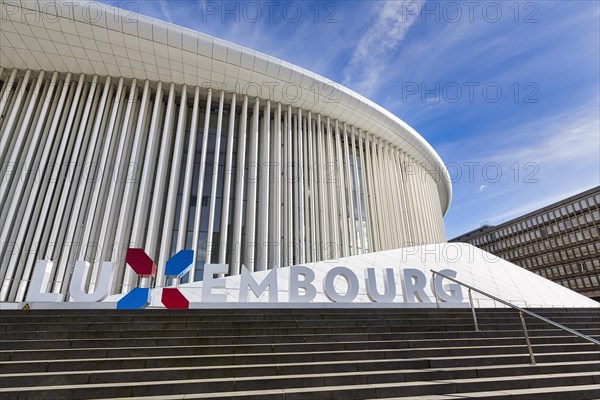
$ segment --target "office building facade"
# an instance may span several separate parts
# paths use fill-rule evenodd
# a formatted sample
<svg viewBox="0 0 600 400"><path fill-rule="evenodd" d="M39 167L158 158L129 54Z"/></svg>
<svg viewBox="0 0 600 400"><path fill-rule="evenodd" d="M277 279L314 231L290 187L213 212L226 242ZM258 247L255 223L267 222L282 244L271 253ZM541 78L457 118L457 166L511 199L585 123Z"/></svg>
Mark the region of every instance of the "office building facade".
<svg viewBox="0 0 600 400"><path fill-rule="evenodd" d="M600 187L596 187L496 226L485 226L450 240L450 242L466 242L512 262L528 270L596 300L600 299Z"/></svg>

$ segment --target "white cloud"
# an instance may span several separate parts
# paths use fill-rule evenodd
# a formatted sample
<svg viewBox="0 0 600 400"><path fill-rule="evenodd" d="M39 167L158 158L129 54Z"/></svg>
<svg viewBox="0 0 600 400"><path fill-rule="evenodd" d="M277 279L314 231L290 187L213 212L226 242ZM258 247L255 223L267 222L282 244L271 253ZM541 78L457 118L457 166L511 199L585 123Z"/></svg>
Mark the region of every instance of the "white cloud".
<svg viewBox="0 0 600 400"><path fill-rule="evenodd" d="M547 206L591 188L591 186L584 186L584 187L574 190L561 191L557 193L553 193L547 196L544 196L534 202L527 202L523 205L519 207L509 209L509 210L493 216L489 218L493 224L500 224L512 219Z"/></svg>
<svg viewBox="0 0 600 400"><path fill-rule="evenodd" d="M588 160L600 164L599 156L600 148L600 117L598 113L598 101L596 100L587 104L560 114L555 115L516 127L512 130L504 133L505 137L512 138L513 147L497 149L484 155L486 159L498 162L533 162L543 165L552 166L567 165L571 162L576 161L580 163Z"/></svg>
<svg viewBox="0 0 600 400"><path fill-rule="evenodd" d="M486 185L480 185L479 190L479 192L483 192L487 187Z"/></svg>
<svg viewBox="0 0 600 400"><path fill-rule="evenodd" d="M411 27L418 18L418 13L407 12L406 2L400 1L390 1L378 3L379 9L375 21L359 41L350 61L344 72L344 84L367 96L377 89L385 76L384 71L389 70L389 61L393 58L391 53L400 47Z"/></svg>
<svg viewBox="0 0 600 400"><path fill-rule="evenodd" d="M159 3L160 9L165 18L167 22L173 23L173 19L171 11L171 6L167 0L159 0Z"/></svg>

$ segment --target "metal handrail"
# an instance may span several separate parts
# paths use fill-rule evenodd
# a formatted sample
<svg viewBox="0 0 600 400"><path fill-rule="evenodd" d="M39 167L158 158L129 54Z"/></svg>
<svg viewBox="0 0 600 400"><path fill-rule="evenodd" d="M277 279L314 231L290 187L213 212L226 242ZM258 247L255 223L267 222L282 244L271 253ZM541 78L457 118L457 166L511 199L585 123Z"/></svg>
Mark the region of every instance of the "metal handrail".
<svg viewBox="0 0 600 400"><path fill-rule="evenodd" d="M532 364L536 364L524 319L523 314L529 315L581 338L600 346L600 341L565 326L526 309L517 306L513 304L458 280L454 278L434 270L429 270L432 274L437 275L454 282L469 289L469 299L474 320L476 331L479 331L479 328L471 294L471 290L483 295L493 300L519 311L521 322L523 327L528 348Z"/></svg>

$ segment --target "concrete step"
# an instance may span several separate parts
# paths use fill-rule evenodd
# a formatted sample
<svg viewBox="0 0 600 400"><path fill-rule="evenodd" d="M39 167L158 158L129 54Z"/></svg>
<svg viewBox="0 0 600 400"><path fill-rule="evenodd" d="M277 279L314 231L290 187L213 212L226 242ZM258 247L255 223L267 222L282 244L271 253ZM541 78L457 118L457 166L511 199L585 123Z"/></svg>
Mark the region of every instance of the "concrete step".
<svg viewBox="0 0 600 400"><path fill-rule="evenodd" d="M468 392L504 390L509 382L512 389L547 388L557 386L600 385L600 372L576 372L569 373L492 377L486 378L470 378L446 380L379 383L361 383L347 384L337 376L330 380L327 375L282 376L261 378L213 379L116 383L7 388L0 389L0 394L6 394L18 400L31 399L61 399L65 400L86 398L91 399L108 398L118 396L145 396L184 393L206 393L212 395L221 392L230 393L230 399L236 393L246 393L257 389L282 391L286 400L303 399L309 398L317 400L337 398L354 399L380 398L395 396L416 396ZM351 378L361 380L361 375L351 374Z"/></svg>
<svg viewBox="0 0 600 400"><path fill-rule="evenodd" d="M420 314L383 314L379 313L333 314L251 314L247 313L236 315L194 314L178 314L170 315L154 314L143 317L143 322L160 323L183 323L187 322L200 323L222 323L229 324L241 322L246 323L258 322L263 323L267 322L276 323L282 321L326 321L341 324L351 321L393 321L418 324L427 322L434 318L441 321L457 321L464 320L469 321L473 318L470 311L452 315L424 313ZM112 315L97 315L93 314L79 315L41 315L29 314L25 312L15 311L5 316L0 316L0 324L29 323L33 322L47 324L57 323L57 319L65 323L88 323L92 321L98 323L126 323L139 321L141 315L131 315L120 313ZM558 322L572 320L579 320L583 318L596 321L600 319L600 312L589 313L567 313L559 315L543 315ZM518 312L512 311L503 313L477 312L478 318L482 320L491 319L496 320L518 320ZM534 317L524 315L528 318Z"/></svg>
<svg viewBox="0 0 600 400"><path fill-rule="evenodd" d="M445 400L468 399L509 399L544 400L596 400L600 399L598 392L598 386L595 384L589 385L566 386L543 388L511 389L492 391L477 392L433 395L400 397L393 397L379 398L379 400ZM110 398L110 400L178 400L187 399L191 400L208 399L229 399L233 398L243 400L280 399L285 399L286 390L274 390L270 391L256 391L234 394L232 398L232 393L215 393L211 395L202 394L167 395L119 398ZM333 393L331 400L339 400ZM373 400L377 397L370 397L363 400Z"/></svg>
<svg viewBox="0 0 600 400"><path fill-rule="evenodd" d="M397 397L381 399L379 400L443 400L466 399L507 399L548 400L596 400L600 399L599 388L596 384L589 385L567 386L543 388L515 389L466 393L458 393L450 395L412 396L408 397ZM177 397L168 398L163 396L163 400L176 400ZM148 400L159 400L159 398L149 397ZM186 396L186 399L195 399L193 394L191 398Z"/></svg>
<svg viewBox="0 0 600 400"><path fill-rule="evenodd" d="M12 318L8 321L0 322L0 332L4 331L8 332L15 331L24 332L44 328L44 330L83 330L96 329L100 326L120 329L125 325L131 328L146 330L151 329L227 329L254 328L267 325L275 328L337 326L379 327L389 325L394 326L421 327L426 326L471 325L473 321L471 314L465 314L459 317L445 318L433 316L426 317L420 316L416 317L400 316L393 314L371 318L359 318L350 315L347 319L331 319L316 318L312 315L304 316L300 315L294 316L283 315L276 318L262 320L250 318L244 315L232 320L209 318L205 317L181 316L154 318L149 319L133 317L126 318L99 316L98 320L90 318L78 317L74 319L65 317L30 317ZM494 325L508 323L520 323L517 312L505 315L477 314L477 320L484 325ZM587 322L600 324L600 315L567 315L553 320L562 324ZM530 316L526 316L526 321L540 324L544 322Z"/></svg>
<svg viewBox="0 0 600 400"><path fill-rule="evenodd" d="M123 340L168 340L180 337L195 337L205 339L207 344L219 344L238 343L242 344L257 343L292 343L318 341L336 342L341 341L397 340L440 339L511 337L518 337L524 334L521 326L514 329L489 330L476 332L472 325L470 329L457 331L452 328L446 331L430 332L396 332L354 333L340 332L316 334L288 334L238 335L233 334L213 336L197 330L165 330L144 332L144 335L139 335L135 332L123 331L112 331L96 332L92 334L82 334L78 332L25 332L17 334L5 335L0 334L0 349L2 343L20 341L28 342L40 340L54 340L75 341L98 340L102 341ZM560 336L565 335L565 331L552 327L533 330L528 328L531 336ZM594 336L600 335L600 329L579 329L580 332Z"/></svg>
<svg viewBox="0 0 600 400"><path fill-rule="evenodd" d="M355 327L338 327L334 326L273 328L268 327L252 328L226 329L217 328L213 329L166 329L159 326L144 329L134 326L128 329L126 324L119 328L115 327L89 326L84 329L80 327L70 330L60 326L45 328L40 327L36 330L28 331L0 332L0 339L6 341L39 339L44 331L43 337L47 339L64 339L107 338L118 337L122 338L163 336L168 337L176 334L190 336L242 337L253 336L272 336L277 335L281 336L294 335L298 336L319 335L350 334L414 333L425 333L451 331L462 331L469 332L473 330L473 324L466 325L410 326L396 325ZM480 325L480 331L522 330L522 324L494 324ZM569 324L570 328L580 331L600 331L600 323L582 323ZM527 328L532 331L547 329L551 325L545 324L536 324L528 323Z"/></svg>
<svg viewBox="0 0 600 400"><path fill-rule="evenodd" d="M489 333L475 337L462 337L450 338L423 338L416 335L412 338L381 340L369 340L367 336L359 340L334 340L318 341L316 336L312 340L306 341L306 337L273 336L269 337L261 336L248 337L246 343L239 343L236 337L205 337L191 336L185 337L151 338L72 339L0 341L0 347L1 351L16 350L73 349L120 347L203 346L214 353L234 351L238 352L244 349L285 348L287 352L296 349L305 349L309 346L316 350L320 348L335 349L382 348L382 346L393 346L397 348L426 347L443 346L489 345L522 344L524 339L523 332L514 332L516 336L499 337ZM550 336L532 336L531 341L535 344L570 343L579 343L583 340L575 336ZM600 334L594 337L600 339ZM298 339L293 343L292 338ZM256 339L253 343L252 338Z"/></svg>
<svg viewBox="0 0 600 400"><path fill-rule="evenodd" d="M432 355L460 357L474 355L494 355L519 353L526 346L524 341L519 345L504 345L464 346L420 348L395 348L391 345L384 348L349 350L326 349L316 350L308 348L295 351L279 352L272 348L267 352L230 352L212 353L204 346L176 346L126 347L122 348L114 347L106 348L19 350L0 351L0 361L11 361L67 359L95 358L144 357L173 357L189 355L199 355L207 363L223 363L227 364L246 363L252 363L257 359L266 359L281 363L283 359L297 360L301 361L309 358L315 361L321 361L327 359L344 359L348 357L358 359L362 359L366 357L385 358L402 358L410 354L414 357L427 357ZM537 344L533 346L533 353L585 351L592 350L598 346L592 343L556 343L552 344Z"/></svg>
<svg viewBox="0 0 600 400"><path fill-rule="evenodd" d="M296 367L303 371L313 365L328 364L336 365L349 364L356 365L356 369L361 371L376 370L381 368L396 369L410 369L460 367L517 364L526 364L530 361L528 352L524 347L521 352L516 354L506 354L490 356L486 355L464 356L460 358L453 356L409 357L400 359L394 358L383 359L379 358L364 359L348 358L343 360L305 361L293 362L287 359L277 364L278 368ZM94 371L120 369L162 368L193 367L202 366L203 356L181 356L179 357L138 357L91 359L16 361L0 362L0 371L4 374L33 372L80 371ZM548 363L568 361L598 361L600 355L596 350L589 351L565 353L539 353L535 355L537 363ZM211 365L204 366L216 369L240 367L240 368L256 366L273 365L260 359L258 363Z"/></svg>
<svg viewBox="0 0 600 400"><path fill-rule="evenodd" d="M185 367L123 369L106 371L100 370L50 372L0 374L0 387L42 386L76 384L170 380L262 377L266 376L316 374L329 374L328 377L343 376L347 380L356 379L351 377L359 372L362 379L369 383L404 381L414 381L440 379L454 379L533 374L545 374L600 371L600 359L590 361L579 361L535 364L500 364L484 366L437 368L427 368L427 363L421 363L421 369L416 363L408 369L399 370L389 369L389 363L381 363L382 369L362 368L360 364L347 362L342 364L331 363L266 365L230 366L221 366L217 369L209 366Z"/></svg>
<svg viewBox="0 0 600 400"><path fill-rule="evenodd" d="M40 310L3 312L0 316L0 399L63 399L141 397L152 399L208 398L213 399L360 399L410 397L473 398L472 394L481 393L483 398L519 396L536 398L536 393L567 393L570 399L590 398L594 385L600 390L600 354L598 347L537 319L526 318L538 366L531 366L518 314L508 309L477 310L481 331L475 333L470 309L412 309L312 310L76 310ZM535 310L583 333L600 337L600 311L588 309Z"/></svg>

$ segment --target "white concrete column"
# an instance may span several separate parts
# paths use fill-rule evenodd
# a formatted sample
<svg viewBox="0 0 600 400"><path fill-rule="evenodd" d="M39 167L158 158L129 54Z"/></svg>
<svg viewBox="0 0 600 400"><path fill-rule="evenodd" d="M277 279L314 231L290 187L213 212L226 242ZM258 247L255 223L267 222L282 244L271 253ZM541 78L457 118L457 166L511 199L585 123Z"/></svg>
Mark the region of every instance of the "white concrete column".
<svg viewBox="0 0 600 400"><path fill-rule="evenodd" d="M35 152L38 144L42 139L42 130L45 124L46 115L51 104L54 93L54 89L57 82L58 75L55 71L42 108L41 116L32 134L32 141L25 151L27 151L23 165L22 173L24 174L27 168L33 168L32 163L35 157ZM20 202L12 202L8 208L7 218L3 221L0 236L0 244L4 245L9 242L9 236L19 208ZM22 198L27 185L28 180L23 177L14 181L15 191L12 197L17 199ZM3 290L0 291L0 301L4 301L8 294L9 282L3 281ZM14 270L7 274L4 268L0 268L0 272L3 278L7 276L11 277L5 279L12 279L12 275Z"/></svg>
<svg viewBox="0 0 600 400"><path fill-rule="evenodd" d="M310 167L308 156L308 152L310 147L310 143L308 137L308 133L307 116L302 118L302 129L303 133L302 138L302 146L303 150L302 154L303 160L303 169L302 178L303 187L304 221L305 233L304 248L305 262L311 262L314 245L311 239L311 228L310 195L311 185L309 179L310 175L309 171Z"/></svg>
<svg viewBox="0 0 600 400"><path fill-rule="evenodd" d="M395 187L392 171L392 163L390 157L390 144L386 142L382 150L386 174L387 198L388 207L391 220L390 228L391 232L391 239L390 244L391 248L399 248L400 237L402 236L401 231L401 226L398 202L395 193L396 185Z"/></svg>
<svg viewBox="0 0 600 400"><path fill-rule="evenodd" d="M340 210L340 223L339 223L341 238L341 250L340 254L346 257L350 255L348 224L348 210L346 198L345 171L343 161L341 146L341 141L338 120L335 120L335 152L334 163L337 179L336 192L339 193L340 198L336 209Z"/></svg>
<svg viewBox="0 0 600 400"><path fill-rule="evenodd" d="M427 230L427 243L433 243L435 235L434 230L433 210L431 206L429 194L426 187L428 175L423 165L421 167L422 170L419 176L419 183L421 195L421 202L423 206L424 212L425 222Z"/></svg>
<svg viewBox="0 0 600 400"><path fill-rule="evenodd" d="M21 257L25 257L24 264L24 268L16 295L15 296L15 302L23 301L28 283L31 278L32 269L37 259L38 252L29 252L26 256L22 253ZM40 213L37 218L38 221L46 221L50 210L54 192L57 186L57 180L51 175L41 204ZM71 74L68 73L63 84L59 101L58 109L62 109L66 112L70 106L65 100L71 80ZM54 164L59 166L63 164L63 158L69 138L68 133L61 136L61 141L54 160ZM44 233L47 227L45 223L38 223L35 227L35 233L32 240L32 244L41 244ZM55 120L59 117L55 115Z"/></svg>
<svg viewBox="0 0 600 400"><path fill-rule="evenodd" d="M329 253L328 259L337 258L340 256L339 223L338 214L336 186L336 180L339 179L335 165L333 138L333 134L331 128L331 123L328 116L326 119L327 145L327 161L326 176L328 188L328 197L330 240L328 255Z"/></svg>
<svg viewBox="0 0 600 400"><path fill-rule="evenodd" d="M415 166L410 158L403 151L403 163L405 171L406 185L410 207L409 209L412 216L412 224L411 229L413 233L414 241L414 245L422 244L423 239L420 227L421 221L421 216L420 209L417 204L415 194L416 194L416 190L414 186L414 180Z"/></svg>
<svg viewBox="0 0 600 400"><path fill-rule="evenodd" d="M318 161L317 169L318 173L319 201L319 214L320 236L321 241L320 246L321 252L321 259L327 259L329 254L328 249L330 239L329 228L329 218L327 210L327 201L328 184L326 180L326 175L327 167L325 155L324 136L322 129L321 115L317 113L317 136L316 145Z"/></svg>
<svg viewBox="0 0 600 400"><path fill-rule="evenodd" d="M293 226L294 206L293 197L294 171L292 140L292 107L288 105L284 121L284 160L285 164L284 175L284 205L283 209L284 217L284 229L283 233L284 241L284 247L283 252L284 256L283 265L290 265L294 263L294 235Z"/></svg>
<svg viewBox="0 0 600 400"><path fill-rule="evenodd" d="M214 223L215 217L216 199L218 182L219 170L220 148L221 143L222 125L225 95L224 91L220 91L220 95L217 122L214 153L212 174L211 193L209 203L209 214L207 232L207 245L205 259L205 264L210 264L211 262L213 251L213 236L215 227Z"/></svg>
<svg viewBox="0 0 600 400"><path fill-rule="evenodd" d="M0 115L3 115L4 111L5 108L8 102L8 99L15 81L17 76L18 70L17 68L14 68L11 73L6 84L0 100ZM5 154L1 154L2 158Z"/></svg>
<svg viewBox="0 0 600 400"><path fill-rule="evenodd" d="M40 75L45 75L45 71L40 71L38 78L33 80L24 94L24 97L17 107L11 103L4 116L0 116L0 149L0 170L3 178L2 183L3 186L9 184L16 174L14 168L19 164L9 160L15 157L20 157L22 152L23 143L29 139L28 134L23 137L19 137L18 132L29 130L35 123L32 117L36 108L39 104L37 98L44 85L45 79L40 79ZM15 108L19 110L18 114L11 129L7 129L9 115ZM26 120L25 115L31 107L31 111ZM9 162L12 163L12 169L10 166ZM31 97L36 97L33 101Z"/></svg>
<svg viewBox="0 0 600 400"><path fill-rule="evenodd" d="M167 195L163 218L162 231L162 235L160 243L156 280L156 286L161 287L166 285L165 278L165 268L167 260L174 254L172 251L172 244L173 230L176 210L181 168L181 162L183 154L183 148L185 141L185 137L187 117L187 86L183 84L179 112L176 125L175 140L172 153L169 178L166 184ZM171 119L165 122L165 127L169 127L168 131L163 131L163 140L161 144L161 157L159 160L159 169L161 164L163 153L170 152L173 132ZM162 195L159 198L162 203ZM173 109L172 114L176 111ZM155 194L154 192L156 202L156 191ZM167 140L164 136L168 136ZM168 155L166 157L168 161Z"/></svg>
<svg viewBox="0 0 600 400"><path fill-rule="evenodd" d="M375 172L371 160L371 148L368 134L364 134L364 153L365 157L363 170L367 182L368 196L365 197L368 199L368 206L370 221L370 228L372 245L371 252L382 250L380 239L380 233L377 210L378 209L376 193L375 194L373 181Z"/></svg>
<svg viewBox="0 0 600 400"><path fill-rule="evenodd" d="M186 248L186 244L190 202L192 191L195 159L198 125L200 98L200 87L196 85L194 92L194 99L192 108L192 112L190 124L190 132L187 147L187 154L184 185L182 195L181 211L179 218L179 228L177 238L177 251L182 250Z"/></svg>
<svg viewBox="0 0 600 400"><path fill-rule="evenodd" d="M364 190L364 187L361 182L359 171L359 166L361 162L356 156L355 127L351 126L351 144L353 165L355 197L358 216L357 236L358 235L357 245L360 246L360 251L356 254L362 254L366 253L367 241L365 237L365 232L363 218L363 203L361 200L361 189ZM362 159L362 150L360 153Z"/></svg>
<svg viewBox="0 0 600 400"><path fill-rule="evenodd" d="M271 223L271 227L269 231L270 237L269 241L273 244L270 254L271 265L268 268L278 268L282 266L281 262L282 246L282 186L285 186L285 180L282 185L282 179L286 179L282 175L282 123L281 125L282 111L281 104L278 102L274 117L273 148L273 158L274 174L271 187L271 214L269 220Z"/></svg>
<svg viewBox="0 0 600 400"><path fill-rule="evenodd" d="M76 246L82 244L81 239L82 235L81 228L83 224L85 216L87 203L83 197L90 189L90 180L83 168L92 165L93 158L96 151L96 146L99 140L101 124L103 123L103 116L108 99L111 79L107 77L98 109L95 113L87 105L84 113L84 117L81 121L87 121L79 124L81 128L87 126L89 127L94 120L94 125L91 132L78 132L78 136L81 135L90 136L85 157L82 161L82 175L78 183L77 190L72 208L69 216L67 232L65 238L65 243L72 243ZM71 247L67 246L63 246L61 254L58 260L59 276L56 283L60 286L60 281L61 271L65 271L64 276L63 286L56 289L65 295L68 288L67 284L70 280L72 268L69 264L73 261ZM97 75L93 77L97 80ZM79 230L80 234L76 235Z"/></svg>
<svg viewBox="0 0 600 400"><path fill-rule="evenodd" d="M392 248L391 243L389 205L387 199L387 189L385 184L386 176L382 154L382 149L383 145L381 139L373 137L373 149L374 153L373 156L374 168L376 172L375 176L379 178L375 180L376 185L377 197L379 206L380 224L380 228L382 232L382 241L385 250Z"/></svg>
<svg viewBox="0 0 600 400"><path fill-rule="evenodd" d="M150 81L145 80L141 104L137 119L132 150L127 163L123 163L123 170L127 164L127 173L122 179L126 180L124 187L122 200L120 206L116 204L115 215L112 215L113 219L118 214L118 222L115 235L114 247L115 251L113 260L117 262L123 262L129 242L135 207L138 197L138 178L137 180L138 168L143 167L143 159L146 122L150 112L150 100L151 96ZM119 271L118 281L128 286L132 276L131 268L124 268ZM97 280L98 276L93 276L94 284ZM132 168L132 177L129 173L129 168Z"/></svg>
<svg viewBox="0 0 600 400"><path fill-rule="evenodd" d="M247 196L246 217L246 241L244 249L245 253L245 265L252 273L255 269L255 254L256 232L256 218L257 196L258 163L258 139L259 123L260 101L257 97L254 104L248 158Z"/></svg>
<svg viewBox="0 0 600 400"><path fill-rule="evenodd" d="M353 176L354 172L350 162L350 153L349 148L350 146L349 133L345 122L343 125L343 143L342 143L344 151L344 174L346 182L346 194L349 224L348 222L351 250L348 255L355 255L359 254L357 244L358 239L357 234L355 214L359 211L356 210L357 204L354 200L354 195L353 190L355 187L353 184Z"/></svg>
<svg viewBox="0 0 600 400"><path fill-rule="evenodd" d="M69 226L68 222L69 218L73 214L71 208L66 206L72 199L74 191L78 184L78 177L75 167L69 169L65 182L70 182L69 188L64 187L59 201L59 205L54 222L52 238L56 238L60 234L64 237L64 241L59 240L58 242L63 244L62 251L56 253L57 257L56 261L57 269L55 275L55 281L52 288L52 293L60 293L64 292L62 288L63 283L68 284L72 269L68 267L68 253L65 248L69 245L73 245L72 236L76 227L71 227L72 232L69 232ZM81 156L84 138L87 140L87 134L86 130L98 83L98 75L94 75L85 102L84 110L75 133L76 137L69 164L71 166L75 166L79 164L78 160Z"/></svg>
<svg viewBox="0 0 600 400"><path fill-rule="evenodd" d="M121 97L124 95L124 79L120 78L115 95L109 95L111 109L108 121L108 126L105 131L105 135L102 141L103 143L96 168L97 175L94 180L90 198L90 202L82 231L83 235L81 242L83 245L95 244L98 248L97 239L97 233L99 233L101 213L104 208L97 205L104 203L101 198L101 191L103 187L103 182L107 181L106 175L109 164L109 151L114 141L113 138L115 122L119 109L122 105ZM68 137L65 134L55 162L59 165L62 161L66 150ZM90 288L92 291L95 287L95 278L98 268L99 263L92 263L93 266L91 274L87 277L87 282L91 284ZM54 178L52 188L49 192L51 198L56 182ZM94 257L97 257L100 247L94 253ZM35 259L31 259L31 263L35 263Z"/></svg>
<svg viewBox="0 0 600 400"><path fill-rule="evenodd" d="M297 241L298 245L298 262L301 264L305 263L306 255L306 234L305 227L304 190L305 192L304 184L305 178L304 173L303 150L302 112L301 108L298 108L297 113L296 126L295 149L294 153L297 157L297 163L294 169L297 173L296 181L296 188L295 199L298 205L297 210L298 208L297 232L299 236Z"/></svg>
<svg viewBox="0 0 600 400"><path fill-rule="evenodd" d="M246 140L247 122L248 96L244 95L240 119L238 137L237 157L236 186L234 201L234 207L232 241L232 258L230 262L230 275L240 275L240 262L242 247L242 226L243 204L244 193L245 171Z"/></svg>
<svg viewBox="0 0 600 400"><path fill-rule="evenodd" d="M255 264L255 271L261 271L266 270L268 265L269 243L269 210L270 174L270 130L271 108L270 100L267 100L263 111L262 128L260 144L261 146L259 166L260 176L259 180L260 188L258 192L258 212L257 235L257 248Z"/></svg>
<svg viewBox="0 0 600 400"><path fill-rule="evenodd" d="M393 148L390 151L390 156L392 172L392 181L394 188L394 196L398 211L398 220L400 236L398 243L398 247L403 247L407 237L406 209L403 197L403 190L399 165L397 158L397 149Z"/></svg>
<svg viewBox="0 0 600 400"><path fill-rule="evenodd" d="M137 248L144 248L147 224L148 213L150 212L150 204L154 179L157 154L159 149L160 135L160 122L163 109L163 83L159 81L157 85L151 115L151 119L150 124L144 157L144 163L140 181L133 221L133 225L129 242L129 246ZM137 276L127 269L126 274L130 274L124 280L124 285L120 289L121 293L129 291L133 283L137 280ZM100 264L96 264L94 268L95 272ZM93 276L97 276L94 272Z"/></svg>
<svg viewBox="0 0 600 400"><path fill-rule="evenodd" d="M33 90L32 96L24 116L24 122L16 135L16 141L10 153L6 155L9 145L9 138L12 136L10 131L7 127L0 138L0 159L6 161L18 171L18 162L23 150L23 145L26 141L29 135L27 133L31 123L32 115L37 105L38 107L37 99L39 95L45 75L45 71L41 70ZM0 204L5 204L6 196L11 185L14 174L7 174L6 180L0 185ZM70 83L71 76L69 73L68 79ZM4 169L4 165L0 164L0 168Z"/></svg>
<svg viewBox="0 0 600 400"><path fill-rule="evenodd" d="M17 118L17 114L22 110L23 98L25 96L26 90L32 71L28 69L19 86L16 93L15 105L8 116L6 123L3 129L3 133L0 137L0 160L4 159L8 145L8 140L13 135L12 131ZM44 71L41 71L36 84L37 90L39 93L39 87L44 76ZM31 107L28 107L27 113L31 114ZM1 110L0 115L2 115Z"/></svg>
<svg viewBox="0 0 600 400"><path fill-rule="evenodd" d="M308 179L307 183L309 195L310 217L310 262L318 261L318 254L317 250L318 246L317 241L317 233L316 223L317 219L316 215L315 204L316 191L315 186L315 168L313 152L313 146L312 112L308 111L307 118L307 135L306 133L307 140L308 162Z"/></svg>
<svg viewBox="0 0 600 400"><path fill-rule="evenodd" d="M202 199L204 191L204 186L206 170L206 162L208 143L211 111L212 89L209 88L207 96L205 117L203 131L203 135L198 185L196 195L196 205L194 223L193 239L194 261L194 266L190 271L189 283L195 281L195 271L197 266L197 262L200 258L199 235L200 237L200 226L202 211Z"/></svg>
<svg viewBox="0 0 600 400"><path fill-rule="evenodd" d="M159 242L159 233L162 229L162 238L161 243L168 243L167 246L170 247L170 239L172 232L167 233L173 226L165 224L165 217L170 216L172 222L172 215L170 209L175 206L174 201L169 201L171 197L168 192L167 174L169 170L169 156L173 135L173 128L175 116L175 103L176 99L175 84L171 82L162 134L158 163L156 169L156 173L151 204L151 208L145 247L146 252L154 261L159 260L159 265L157 265L156 286L163 287L164 270L166 258L161 259L160 250L157 246ZM165 190L167 190L167 200L166 205L164 201ZM165 252L162 257L167 257Z"/></svg>
<svg viewBox="0 0 600 400"><path fill-rule="evenodd" d="M231 191L231 184L233 172L232 167L233 157L235 121L236 109L236 95L235 91L232 95L231 105L229 115L227 142L224 175L221 218L218 263L222 264L226 263L227 245L227 240L229 224L229 215Z"/></svg>
<svg viewBox="0 0 600 400"><path fill-rule="evenodd" d="M0 301L14 300L18 286L16 280L22 279L24 264L18 264L20 253L25 249L21 248L17 252L10 255L6 255L5 265L8 260L8 265L0 269L5 270L0 297ZM30 230L29 223L33 216L33 208L39 203L35 200L40 190L43 179L38 179L34 176L32 189L27 197L31 200L24 205L25 209L23 217L14 221L13 236L17 237L12 241L18 245L23 246L26 236ZM40 171L44 171L48 162L49 154L53 141L58 139L56 135L57 126L60 119L60 112L54 114L46 145L40 143L40 150L43 149L43 154L38 166ZM58 106L61 111L64 107L64 102L70 81L70 75L68 75L67 80L63 83ZM28 157L25 162L25 167L31 165L34 149L29 148ZM9 217L3 227L3 231L9 232L11 222L12 218ZM22 204L17 200L12 202L10 209L15 205ZM4 245L9 243L4 238L0 243ZM41 193L45 201L47 197L45 193ZM12 198L17 199L21 196Z"/></svg>

